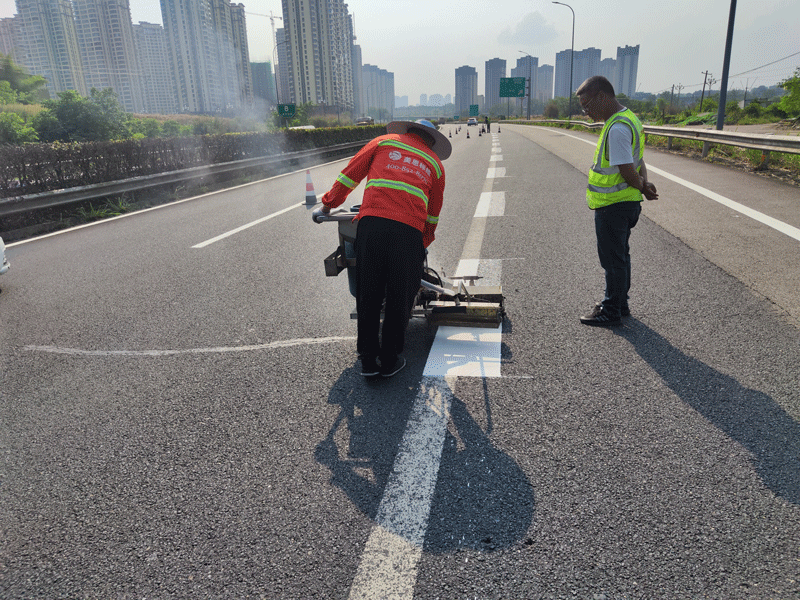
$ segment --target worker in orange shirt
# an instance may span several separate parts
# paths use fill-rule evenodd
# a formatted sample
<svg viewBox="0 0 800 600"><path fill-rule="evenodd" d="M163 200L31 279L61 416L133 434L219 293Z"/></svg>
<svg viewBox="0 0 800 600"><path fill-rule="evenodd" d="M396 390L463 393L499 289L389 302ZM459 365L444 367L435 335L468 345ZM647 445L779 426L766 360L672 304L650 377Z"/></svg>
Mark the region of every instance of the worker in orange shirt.
<svg viewBox="0 0 800 600"><path fill-rule="evenodd" d="M425 250L433 240L442 205L445 185L445 172L441 161L450 157L451 143L429 120L391 122L387 126L387 134L373 139L351 159L329 191L322 196L322 206L318 211L324 214L341 205L353 189L366 178L367 182L359 211L356 241L356 306L358 318L357 350L361 361L361 375L391 377L405 366L406 360L400 355L404 347L405 333L423 272ZM380 319L385 300L385 310L382 330Z"/></svg>

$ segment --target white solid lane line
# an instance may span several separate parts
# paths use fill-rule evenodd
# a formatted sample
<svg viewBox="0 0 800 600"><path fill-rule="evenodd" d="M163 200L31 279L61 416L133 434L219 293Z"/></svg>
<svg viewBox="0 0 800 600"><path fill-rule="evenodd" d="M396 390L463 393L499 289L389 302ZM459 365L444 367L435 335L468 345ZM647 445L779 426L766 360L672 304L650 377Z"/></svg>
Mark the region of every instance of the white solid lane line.
<svg viewBox="0 0 800 600"><path fill-rule="evenodd" d="M400 600L412 600L418 565L421 556L434 492L436 484L453 393L452 388L455 382L454 378L423 377L399 449L392 472L387 482L373 528L367 541L349 596L351 600L383 599Z"/></svg>
<svg viewBox="0 0 800 600"><path fill-rule="evenodd" d="M305 202L301 202L296 204L241 226L210 239L195 245L191 247L197 249L204 248L214 243L227 238L249 228L279 216L295 208L302 206L306 206Z"/></svg>
<svg viewBox="0 0 800 600"><path fill-rule="evenodd" d="M30 345L24 346L22 350L37 352L78 356L109 357L154 357L199 354L245 352L276 349L305 345L313 345L354 341L357 339L352 336L340 336L338 337L312 338L304 338L285 340L253 345L237 346L197 348L170 350L90 350L51 346Z"/></svg>

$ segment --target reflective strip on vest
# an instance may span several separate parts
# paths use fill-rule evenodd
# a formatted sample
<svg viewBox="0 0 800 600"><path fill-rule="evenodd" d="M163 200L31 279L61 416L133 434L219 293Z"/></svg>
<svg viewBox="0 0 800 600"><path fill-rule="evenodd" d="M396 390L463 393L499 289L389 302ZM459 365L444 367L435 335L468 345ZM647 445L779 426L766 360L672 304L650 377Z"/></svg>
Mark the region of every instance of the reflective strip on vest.
<svg viewBox="0 0 800 600"><path fill-rule="evenodd" d="M412 146L396 140L389 139L379 142L377 146L391 146L401 148L419 156L431 164L436 173L437 180L442 177L442 171L436 160L424 152Z"/></svg>
<svg viewBox="0 0 800 600"><path fill-rule="evenodd" d="M337 178L338 182L352 190L356 188L358 184L350 178L342 173L341 172Z"/></svg>
<svg viewBox="0 0 800 600"><path fill-rule="evenodd" d="M607 144L611 126L619 122L629 126L632 132L632 152L634 169L639 172L643 159L643 148L641 143L643 131L640 123L629 108L614 115L605 123L596 149L594 161L589 174L586 197L589 207L594 209L623 201L641 201L642 197L640 191L629 186L620 172L619 167L610 165L609 161Z"/></svg>
<svg viewBox="0 0 800 600"><path fill-rule="evenodd" d="M378 187L404 191L416 197L420 198L424 203L427 210L428 198L424 192L419 188L409 184L397 181L382 179L370 179L365 186L365 190L371 187Z"/></svg>
<svg viewBox="0 0 800 600"><path fill-rule="evenodd" d="M427 223L434 224L438 224L439 220L439 216L435 216L429 215L426 220Z"/></svg>

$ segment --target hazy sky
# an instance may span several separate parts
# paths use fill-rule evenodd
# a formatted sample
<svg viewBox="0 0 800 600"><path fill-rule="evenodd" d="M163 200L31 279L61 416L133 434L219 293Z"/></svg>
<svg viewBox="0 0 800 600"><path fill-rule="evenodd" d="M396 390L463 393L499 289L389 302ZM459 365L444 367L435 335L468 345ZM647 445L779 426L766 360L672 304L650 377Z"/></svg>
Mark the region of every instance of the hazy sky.
<svg viewBox="0 0 800 600"><path fill-rule="evenodd" d="M388 3L372 0L349 0L348 6L355 19L357 42L362 48L363 61L395 73L395 95L408 95L410 104L418 104L420 94L454 94L454 69L466 64L478 70L478 93L483 95L485 62L495 57L507 60L507 76L523 51L539 58L539 64L555 64L555 52L571 48L572 14L568 8L545 0L397 0ZM601 0L566 0L575 12L575 50L593 47L602 50L601 58L616 58L617 46L640 45L637 90L656 93L683 83L685 93L702 88L704 70L720 80L731 0ZM740 0L737 4L729 87L769 85L790 77L800 64L800 0ZM282 17L281 0L238 0L245 5L246 15L251 61L272 60L271 29L269 12ZM161 22L160 3L156 0L130 0L133 21ZM15 14L15 0L0 0L0 18ZM276 29L283 21L275 19Z"/></svg>

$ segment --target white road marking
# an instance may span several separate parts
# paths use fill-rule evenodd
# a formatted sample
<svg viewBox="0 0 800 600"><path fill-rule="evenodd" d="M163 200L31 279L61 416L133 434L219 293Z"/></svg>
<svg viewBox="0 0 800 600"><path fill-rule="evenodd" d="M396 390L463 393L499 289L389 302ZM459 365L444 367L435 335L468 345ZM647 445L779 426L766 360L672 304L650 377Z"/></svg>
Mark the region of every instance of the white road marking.
<svg viewBox="0 0 800 600"><path fill-rule="evenodd" d="M349 596L350 600L412 600L439 468L454 386L458 376L482 377L500 377L500 358L502 329L502 324L496 328L439 327L425 366L423 376L394 466L378 509L376 520L366 544ZM491 285L487 280L500 281L501 261L478 260L479 253L487 216L502 216L505 205L504 193L491 191L494 177L505 177L505 169L489 169L483 193L479 202L457 271L459 275L482 275L482 284Z"/></svg>
<svg viewBox="0 0 800 600"><path fill-rule="evenodd" d="M304 201L296 204L241 226L210 239L195 245L191 247L197 249L204 248L214 243L224 239L249 228L279 216L295 208L306 205Z"/></svg>
<svg viewBox="0 0 800 600"><path fill-rule="evenodd" d="M475 213L474 217L504 216L505 207L505 192L485 192L481 194Z"/></svg>
<svg viewBox="0 0 800 600"><path fill-rule="evenodd" d="M437 479L453 393L454 378L423 377L393 468L386 485L373 528L367 541L349 596L350 600L412 600L415 583Z"/></svg>
<svg viewBox="0 0 800 600"><path fill-rule="evenodd" d="M739 213L749 217L794 239L800 241L800 229L757 211L703 187L653 166L646 161L648 171L656 173L676 183L694 191ZM596 147L596 142L586 140L576 136L559 132L563 135Z"/></svg>
<svg viewBox="0 0 800 600"><path fill-rule="evenodd" d="M487 174L487 178L491 179L496 178L501 178L506 176L506 167L498 167L496 168L489 168Z"/></svg>
<svg viewBox="0 0 800 600"><path fill-rule="evenodd" d="M176 350L90 350L49 346L30 345L24 346L22 350L37 352L83 356L108 357L155 357L179 355L245 352L268 350L305 345L314 345L355 341L355 336L340 336L338 337L310 338L303 338L279 341L261 344L240 346L199 348Z"/></svg>
<svg viewBox="0 0 800 600"><path fill-rule="evenodd" d="M502 324L495 328L439 326L422 376L432 377L470 377L493 378L501 377L501 358Z"/></svg>

